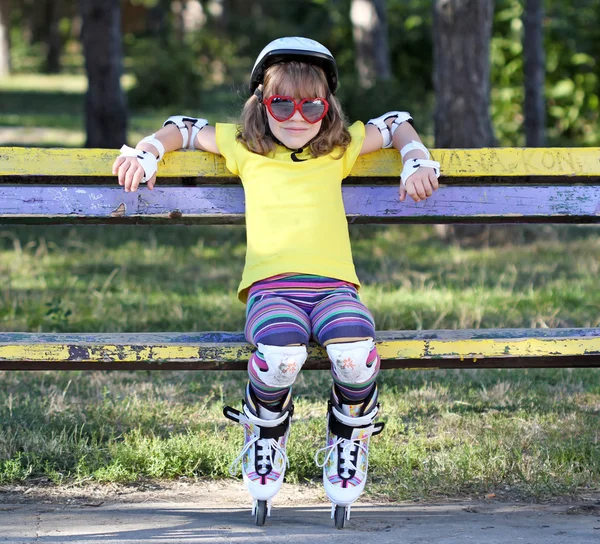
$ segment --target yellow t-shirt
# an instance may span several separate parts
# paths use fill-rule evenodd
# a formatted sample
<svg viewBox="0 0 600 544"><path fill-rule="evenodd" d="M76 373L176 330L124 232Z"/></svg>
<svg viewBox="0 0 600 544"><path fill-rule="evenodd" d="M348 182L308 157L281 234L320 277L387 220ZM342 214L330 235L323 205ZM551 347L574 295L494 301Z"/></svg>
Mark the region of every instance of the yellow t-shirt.
<svg viewBox="0 0 600 544"><path fill-rule="evenodd" d="M246 260L241 282L238 288L238 298L246 303L248 289L254 282L283 273L298 273L318 275L344 280L360 286L353 263L347 222L341 192L341 182L350 172L359 154L365 135L364 124L360 120L348 128L353 139L342 158L336 160L337 152L314 159L307 147L299 154L279 144L273 153L265 156L251 152L243 144L236 142L237 125L216 123L216 136L219 152L225 157L227 169L241 178L245 194L245 210L247 245Z"/></svg>

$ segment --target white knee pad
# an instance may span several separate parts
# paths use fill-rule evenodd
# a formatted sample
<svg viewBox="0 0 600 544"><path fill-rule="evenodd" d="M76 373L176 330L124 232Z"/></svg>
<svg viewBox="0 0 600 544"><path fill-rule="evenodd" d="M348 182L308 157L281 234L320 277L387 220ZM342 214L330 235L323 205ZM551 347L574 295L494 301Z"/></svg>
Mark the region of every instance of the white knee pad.
<svg viewBox="0 0 600 544"><path fill-rule="evenodd" d="M329 357L332 362L335 375L344 383L354 384L365 383L371 379L376 369L377 364L373 363L369 368L367 365L369 354L374 346L374 340L367 340L349 343L341 343L329 344L326 348Z"/></svg>
<svg viewBox="0 0 600 544"><path fill-rule="evenodd" d="M258 348L267 363L268 369L265 371L257 367L253 361L255 372L267 386L280 388L292 386L298 374L307 358L307 350L305 346L271 346L258 343Z"/></svg>

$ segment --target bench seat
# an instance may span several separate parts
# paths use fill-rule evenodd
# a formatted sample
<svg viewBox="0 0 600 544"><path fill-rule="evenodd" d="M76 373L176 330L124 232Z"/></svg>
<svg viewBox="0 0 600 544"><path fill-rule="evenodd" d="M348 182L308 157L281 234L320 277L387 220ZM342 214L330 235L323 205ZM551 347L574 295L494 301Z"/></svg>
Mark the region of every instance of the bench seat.
<svg viewBox="0 0 600 544"><path fill-rule="evenodd" d="M245 340L242 333L222 332L175 333L69 333L65 334L37 333L10 333L0 333L0 370L135 370L139 369L188 370L245 370L251 347ZM376 338L383 368L502 368L543 367L600 367L600 328L565 328L561 329L505 329L386 331L379 332ZM325 351L320 346L312 345L309 349L309 359L305 365L306 369L325 369L330 367Z"/></svg>

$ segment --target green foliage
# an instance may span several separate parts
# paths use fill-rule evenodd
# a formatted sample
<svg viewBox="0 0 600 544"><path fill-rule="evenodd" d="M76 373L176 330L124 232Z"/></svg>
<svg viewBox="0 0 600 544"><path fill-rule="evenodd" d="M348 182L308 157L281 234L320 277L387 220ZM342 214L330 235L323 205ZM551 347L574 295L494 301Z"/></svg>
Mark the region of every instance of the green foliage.
<svg viewBox="0 0 600 544"><path fill-rule="evenodd" d="M154 40L146 39L137 41L132 50L133 61L131 71L135 78L136 83L129 93L128 97L132 105L141 108L154 108L166 106L198 107L201 102L201 91L202 79L197 67L196 60L192 51L173 39L169 39L162 45L156 44Z"/></svg>
<svg viewBox="0 0 600 544"><path fill-rule="evenodd" d="M600 19L600 0L581 0L574 4L557 0L547 0L545 7L546 11L543 28L546 65L547 134L549 145L562 146L600 145L600 135L598 131L600 82L597 75L597 60L600 56L600 41L597 30ZM497 0L491 51L492 73L492 115L496 132L500 145L509 146L519 146L525 143L522 128L524 116L523 108L524 88L522 37L523 27L521 19L523 10L522 2L515 0Z"/></svg>
<svg viewBox="0 0 600 544"><path fill-rule="evenodd" d="M599 112L600 81L598 77L598 59L600 59L600 37L597 30L600 23L600 0L579 0L573 3L548 0L547 17L547 32L545 44L547 57L547 71L548 77L546 89L548 101L549 125L549 136L562 145L572 145L576 142L580 145L600 145L600 134L598 130Z"/></svg>
<svg viewBox="0 0 600 544"><path fill-rule="evenodd" d="M184 31L168 0L129 0L138 6L162 10L166 29L159 35L150 35L149 24L142 19L130 22L125 40L126 66L132 70L138 83L130 94L130 104L134 110L142 108L179 108L205 112L210 117L212 106L202 93L219 87L228 91L239 89L239 95L244 97L249 74L257 54L270 40L283 35L306 35L321 41L336 55L341 77L340 94L350 119L367 119L389 109L404 109L415 113L418 128L425 137L430 139L434 101L432 83L432 2L428 0L387 0L388 37L393 77L390 82L378 82L375 89L364 91L356 83L355 55L350 10L351 0L291 0L284 2L228 0L224 16L211 12L209 2L202 2L204 22L198 31ZM600 0L578 0L574 2L546 0L543 25L546 62L547 131L549 145L600 145L599 117L600 85L597 60L600 56ZM524 145L522 24L523 2L519 0L496 0L491 47L491 114L500 145ZM28 0L11 11L12 64L18 72L41 70L45 48L37 17L31 17L33 0ZM80 44L71 37L62 60L71 63L70 68L83 73ZM64 18L60 25L63 37L73 36L73 22ZM13 127L20 122L13 115L7 123L3 117L0 121ZM23 124L33 124L34 120L26 117Z"/></svg>

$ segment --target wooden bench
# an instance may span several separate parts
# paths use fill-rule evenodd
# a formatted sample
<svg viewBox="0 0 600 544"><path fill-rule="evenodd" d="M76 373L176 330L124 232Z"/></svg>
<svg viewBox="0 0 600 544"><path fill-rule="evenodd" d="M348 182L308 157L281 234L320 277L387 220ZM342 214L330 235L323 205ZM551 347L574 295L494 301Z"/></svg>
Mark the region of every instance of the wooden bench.
<svg viewBox="0 0 600 544"><path fill-rule="evenodd" d="M443 187L424 203L398 202L398 175L401 165L397 151L387 150L361 157L342 188L348 219L352 223L600 223L600 148L563 149L502 149L432 150L433 158L441 162ZM161 181L154 191L123 192L109 172L117 151L97 150L0 148L0 224L243 224L244 215L243 192L238 180L226 170L223 159L210 153L168 153L160 168ZM9 332L0 334L0 370L97 369L245 369L250 350L241 333L215 332L97 334L62 334ZM450 368L579 367L600 366L600 328L579 328L575 329L511 329L392 331L377 332L377 341L383 368ZM319 346L310 346L307 368L329 368L326 354Z"/></svg>

